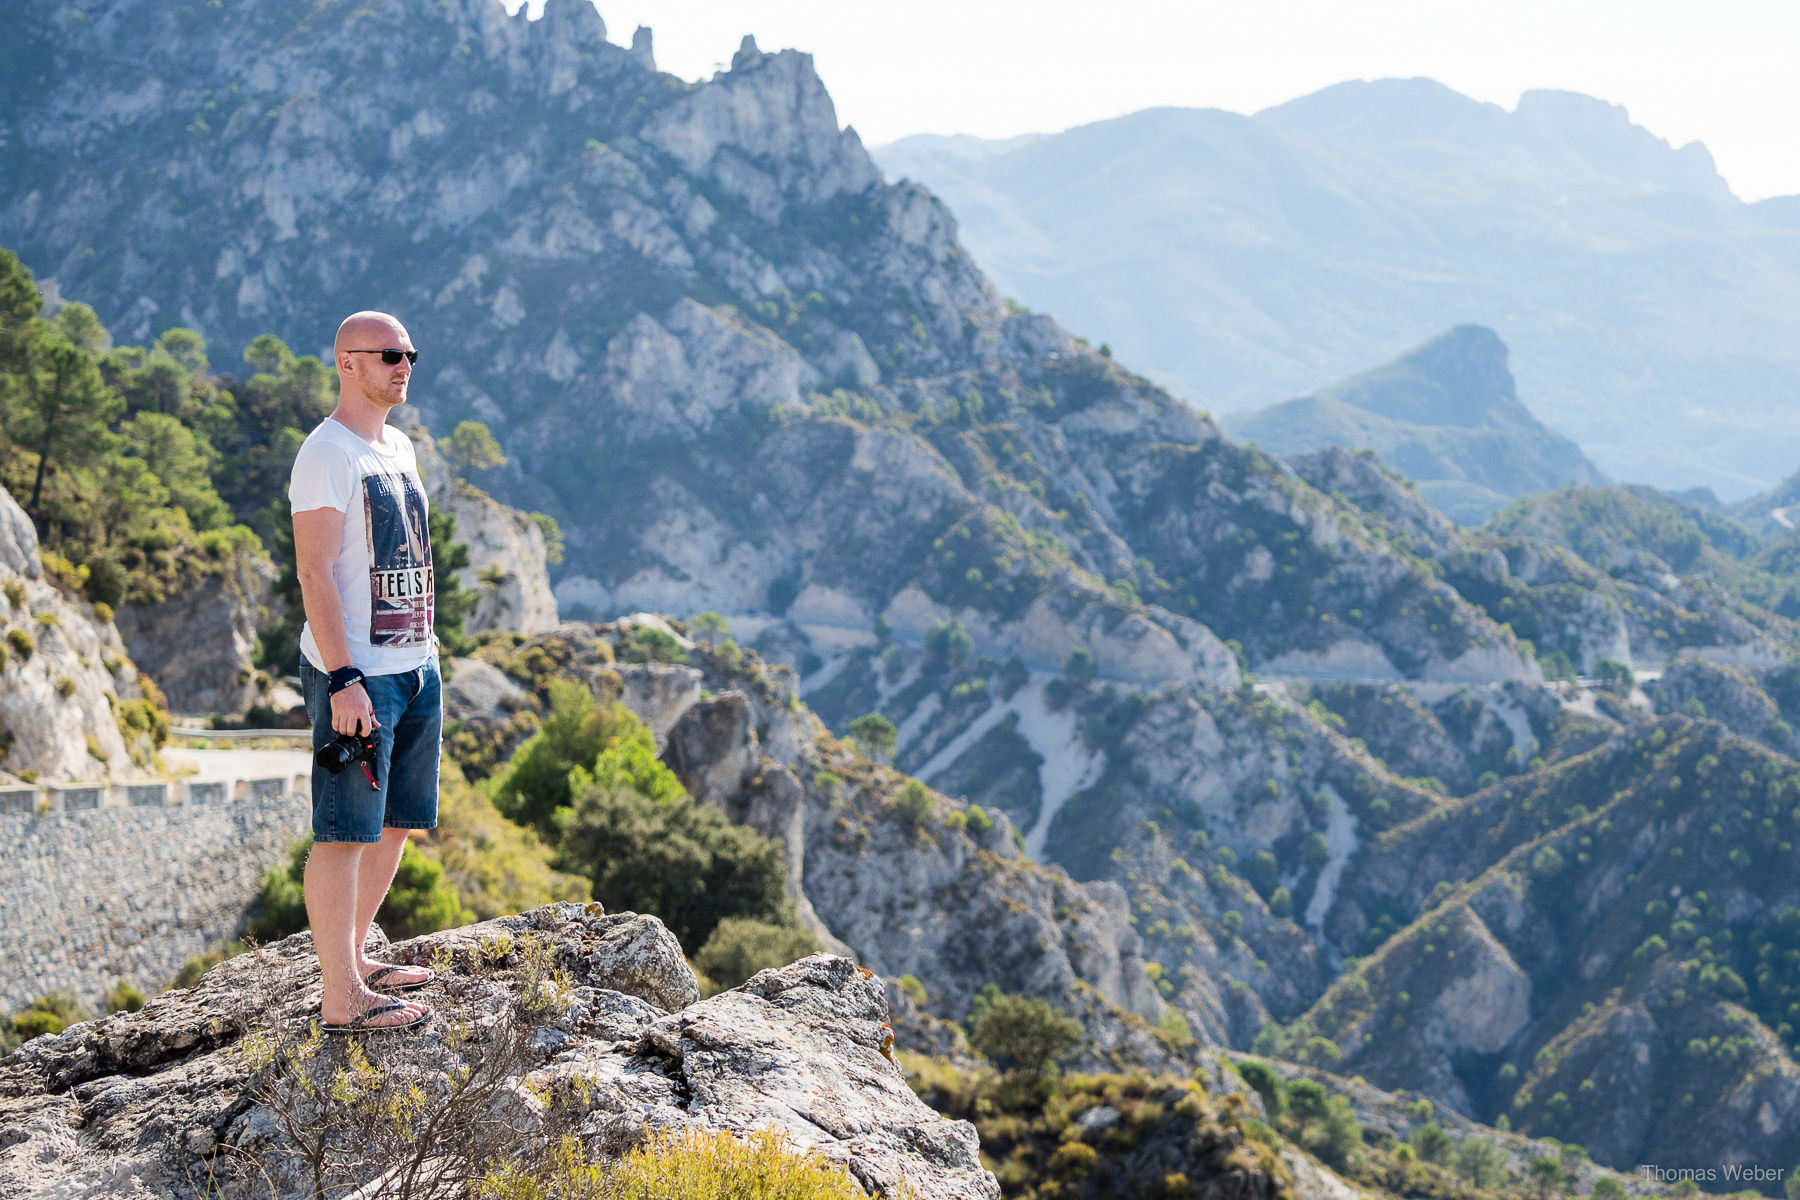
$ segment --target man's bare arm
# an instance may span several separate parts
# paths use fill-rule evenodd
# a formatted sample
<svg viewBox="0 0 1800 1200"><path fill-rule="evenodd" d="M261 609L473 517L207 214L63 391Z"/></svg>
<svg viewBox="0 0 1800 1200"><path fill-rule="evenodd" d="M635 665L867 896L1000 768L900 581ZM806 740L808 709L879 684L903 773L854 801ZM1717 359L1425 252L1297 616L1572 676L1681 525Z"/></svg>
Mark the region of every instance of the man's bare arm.
<svg viewBox="0 0 1800 1200"><path fill-rule="evenodd" d="M340 548L346 514L329 506L293 514L293 522L297 577L301 587L305 615L328 672L351 665L352 661L345 629L342 604L334 582L332 568ZM359 683L331 697L332 726L338 733L372 732L376 722L366 690Z"/></svg>

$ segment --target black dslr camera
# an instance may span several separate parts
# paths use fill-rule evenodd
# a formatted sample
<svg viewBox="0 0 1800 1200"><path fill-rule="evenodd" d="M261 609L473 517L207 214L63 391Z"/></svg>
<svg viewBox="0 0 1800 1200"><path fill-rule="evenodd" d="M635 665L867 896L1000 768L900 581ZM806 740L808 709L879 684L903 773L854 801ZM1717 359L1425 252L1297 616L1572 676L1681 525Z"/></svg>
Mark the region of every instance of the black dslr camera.
<svg viewBox="0 0 1800 1200"><path fill-rule="evenodd" d="M355 763L361 763L364 774L372 788L380 788L373 769L377 759L377 739L373 736L365 736L354 733L339 733L334 741L316 750L314 760L316 766L334 775L340 774Z"/></svg>

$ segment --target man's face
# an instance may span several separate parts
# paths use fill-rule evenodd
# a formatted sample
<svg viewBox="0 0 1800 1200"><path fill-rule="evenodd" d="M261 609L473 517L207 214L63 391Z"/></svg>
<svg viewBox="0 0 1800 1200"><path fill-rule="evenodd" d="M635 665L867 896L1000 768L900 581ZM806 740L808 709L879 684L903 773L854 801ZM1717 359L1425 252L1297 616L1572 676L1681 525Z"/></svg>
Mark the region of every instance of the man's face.
<svg viewBox="0 0 1800 1200"><path fill-rule="evenodd" d="M382 354L350 351L413 350L413 344L404 328L395 322L387 327L375 326L362 329L349 338L349 343L339 355L339 371L366 399L382 408L392 408L406 401L412 365L404 356L396 365L384 363Z"/></svg>

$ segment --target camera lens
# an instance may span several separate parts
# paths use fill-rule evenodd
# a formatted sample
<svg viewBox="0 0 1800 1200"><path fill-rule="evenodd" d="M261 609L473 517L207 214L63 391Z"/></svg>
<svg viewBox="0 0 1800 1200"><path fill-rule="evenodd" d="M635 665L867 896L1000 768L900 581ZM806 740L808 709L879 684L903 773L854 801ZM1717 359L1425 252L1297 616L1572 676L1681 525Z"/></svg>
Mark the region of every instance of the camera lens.
<svg viewBox="0 0 1800 1200"><path fill-rule="evenodd" d="M360 757L361 749L357 742L340 735L337 739L316 751L314 761L316 766L334 775L342 772Z"/></svg>

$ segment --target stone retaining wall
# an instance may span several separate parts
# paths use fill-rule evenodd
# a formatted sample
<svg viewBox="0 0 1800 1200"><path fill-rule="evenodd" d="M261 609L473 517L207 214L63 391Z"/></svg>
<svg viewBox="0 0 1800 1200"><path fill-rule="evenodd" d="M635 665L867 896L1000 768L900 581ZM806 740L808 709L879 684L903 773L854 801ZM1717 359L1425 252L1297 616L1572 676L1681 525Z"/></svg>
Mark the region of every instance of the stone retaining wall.
<svg viewBox="0 0 1800 1200"><path fill-rule="evenodd" d="M38 805L47 812L0 811L0 1012L12 1013L50 989L69 989L96 1012L106 989L122 978L149 993L168 985L187 960L238 934L266 869L282 859L291 843L309 828L310 802L304 794L241 786L219 791L238 793L172 804L145 804L146 797L122 796L101 807Z"/></svg>

